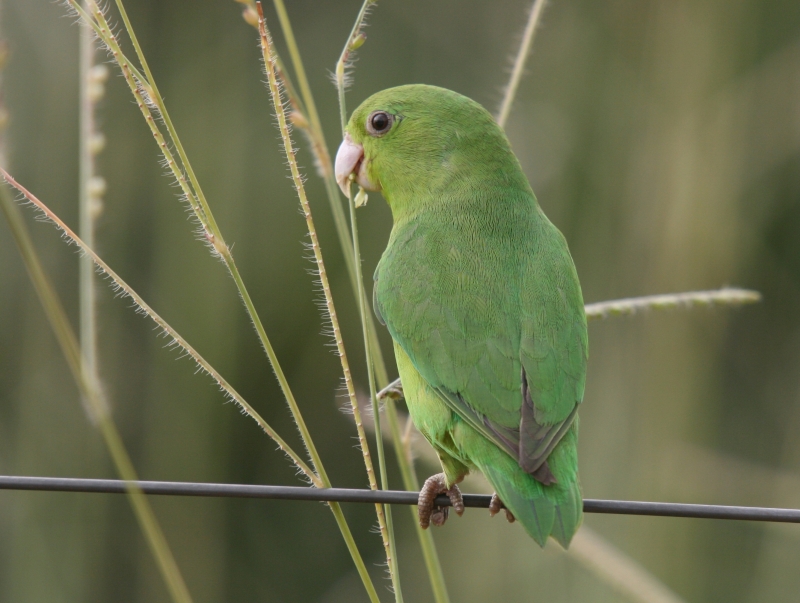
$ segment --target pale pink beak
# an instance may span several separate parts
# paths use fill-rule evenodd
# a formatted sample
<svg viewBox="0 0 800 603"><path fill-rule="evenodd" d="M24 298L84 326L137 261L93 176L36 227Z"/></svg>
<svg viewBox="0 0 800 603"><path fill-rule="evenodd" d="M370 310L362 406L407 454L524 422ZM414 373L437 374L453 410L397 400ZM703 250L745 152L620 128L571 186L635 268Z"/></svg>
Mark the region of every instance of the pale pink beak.
<svg viewBox="0 0 800 603"><path fill-rule="evenodd" d="M336 180L344 194L348 196L350 183L352 180L351 176L355 175L355 181L364 189L373 191L379 189L369 179L366 172L366 163L364 160L364 151L362 145L353 142L348 132L347 133L337 152L334 169Z"/></svg>

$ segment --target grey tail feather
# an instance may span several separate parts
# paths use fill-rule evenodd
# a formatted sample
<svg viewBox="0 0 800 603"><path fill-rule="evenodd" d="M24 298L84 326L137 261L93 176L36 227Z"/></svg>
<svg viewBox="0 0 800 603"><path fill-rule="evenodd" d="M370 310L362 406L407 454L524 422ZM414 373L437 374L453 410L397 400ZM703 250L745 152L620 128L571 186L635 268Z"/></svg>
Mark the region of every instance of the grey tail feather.
<svg viewBox="0 0 800 603"><path fill-rule="evenodd" d="M536 480L543 484L547 486L554 484L557 480L549 468L547 461L544 461L539 468L534 471L530 473Z"/></svg>
<svg viewBox="0 0 800 603"><path fill-rule="evenodd" d="M563 548L567 549L582 520L582 498L578 482L570 484L569 491L565 499L556 504L546 494L530 500L519 493L512 483L498 472L486 466L484 473L495 488L500 499L522 525L528 533L543 548L549 535L552 536Z"/></svg>

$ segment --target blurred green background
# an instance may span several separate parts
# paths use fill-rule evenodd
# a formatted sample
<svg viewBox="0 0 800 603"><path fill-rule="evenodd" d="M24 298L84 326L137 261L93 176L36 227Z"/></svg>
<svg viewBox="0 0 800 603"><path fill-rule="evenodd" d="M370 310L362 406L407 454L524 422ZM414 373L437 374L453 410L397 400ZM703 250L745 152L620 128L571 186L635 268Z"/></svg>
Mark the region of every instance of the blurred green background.
<svg viewBox="0 0 800 603"><path fill-rule="evenodd" d="M765 300L754 307L651 314L591 324L590 376L581 421L581 468L585 497L800 507L800 15L796 0L553 0L546 10L507 131L544 210L569 240L587 302L630 296L737 285L760 290ZM352 421L342 411L340 367L325 337L305 242L307 237L274 126L255 33L234 1L138 0L127 7L178 130L306 416L335 486L366 487ZM453 601L603 602L607 601L794 602L800 598L800 526L663 518L586 516L584 540L566 555L552 542L543 552L515 526L473 509L434 533ZM96 243L102 257L193 345L292 443L300 443L273 376L224 267L196 241L191 221L159 163L156 148L124 82L113 68L99 117L108 142L98 168L109 185ZM98 283L101 378L141 478L297 485L294 470L257 426L224 401L214 385L164 344L147 321ZM321 503L157 498L151 499L196 602L342 602L367 600L331 514ZM125 497L111 495L0 492L0 602L160 602L169 600ZM78 394L4 222L0 222L0 474L115 478L104 445L82 411ZM527 14L529 2L385 0L373 13L348 97L350 109L376 90L417 81L455 89L496 110ZM77 225L78 28L57 2L4 0L1 32L11 51L3 92L11 120L6 140L11 173L71 225ZM328 79L360 5L359 1L287 0L330 144L340 141L335 90ZM358 318L322 185L313 172L311 155L296 137L358 387L366 390ZM77 253L25 210L32 236L71 317L77 322ZM409 512L395 510L405 601L432 601ZM351 504L344 509L384 599L390 598L372 506ZM386 242L392 218L378 194L359 213L365 274L370 275ZM618 569L629 561L663 585L637 597L630 577ZM280 51L285 49L271 4L265 6ZM437 469L422 458L419 469L423 478ZM390 452L391 486L401 483ZM385 353L391 358L389 338L381 332Z"/></svg>

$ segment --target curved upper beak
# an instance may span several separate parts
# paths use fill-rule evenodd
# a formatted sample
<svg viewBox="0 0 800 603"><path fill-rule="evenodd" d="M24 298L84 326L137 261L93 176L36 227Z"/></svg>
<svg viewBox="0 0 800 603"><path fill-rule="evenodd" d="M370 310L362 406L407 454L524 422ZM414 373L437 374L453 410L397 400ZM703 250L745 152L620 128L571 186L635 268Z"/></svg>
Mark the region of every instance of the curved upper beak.
<svg viewBox="0 0 800 603"><path fill-rule="evenodd" d="M362 145L358 144L353 141L347 132L344 139L339 148L335 159L334 170L336 180L344 194L348 196L350 182L354 179L363 189L371 191L377 191L381 188L375 185L368 177L366 167L367 162L364 157L364 150Z"/></svg>
<svg viewBox="0 0 800 603"><path fill-rule="evenodd" d="M362 145L353 142L348 132L346 133L344 139L339 148L335 160L335 178L345 196L348 196L351 179L351 175L358 172L364 156L364 151Z"/></svg>

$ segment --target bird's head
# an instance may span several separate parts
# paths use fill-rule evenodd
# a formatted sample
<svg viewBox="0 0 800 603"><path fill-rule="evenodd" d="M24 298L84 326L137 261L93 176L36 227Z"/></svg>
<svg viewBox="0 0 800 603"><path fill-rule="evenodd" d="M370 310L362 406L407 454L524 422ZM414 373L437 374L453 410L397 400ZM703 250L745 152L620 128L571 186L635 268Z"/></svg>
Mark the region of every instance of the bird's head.
<svg viewBox="0 0 800 603"><path fill-rule="evenodd" d="M501 128L482 106L468 98L452 91L428 85L407 85L380 91L366 100L354 111L346 128L346 134L336 156L335 171L337 181L346 195L352 179L367 191L381 191L395 213L413 208L420 203L434 202L450 192L468 187L477 191L486 185L508 184L508 180L527 182Z"/></svg>

